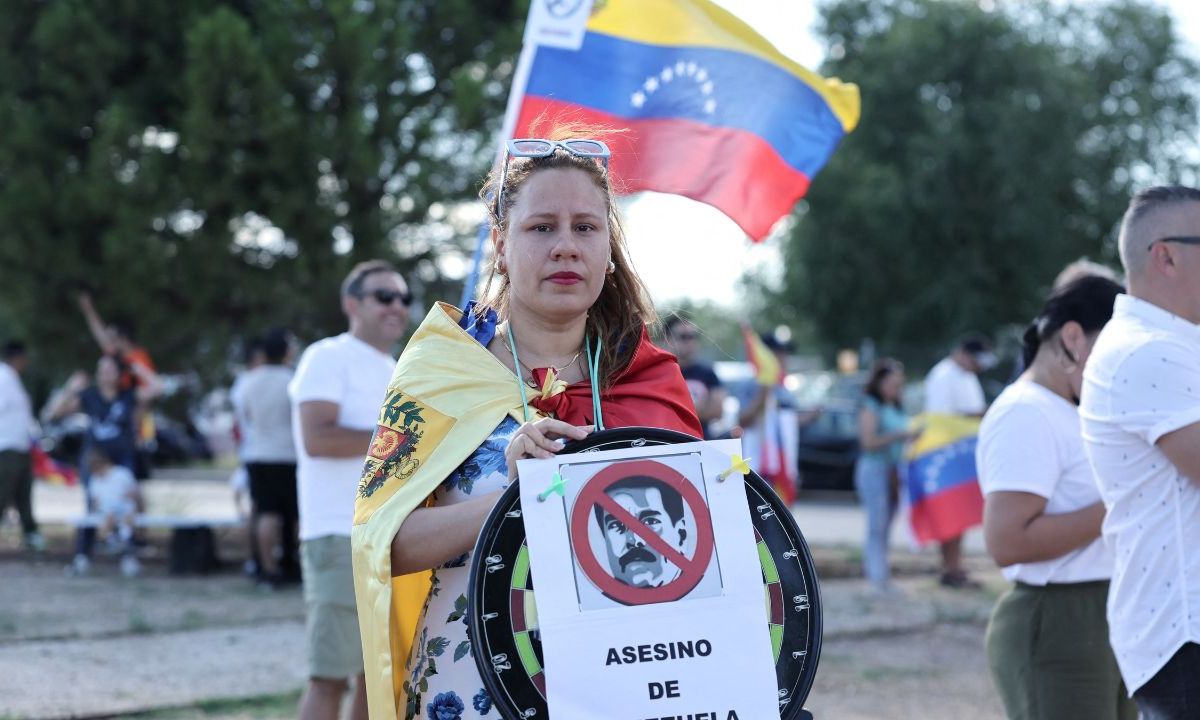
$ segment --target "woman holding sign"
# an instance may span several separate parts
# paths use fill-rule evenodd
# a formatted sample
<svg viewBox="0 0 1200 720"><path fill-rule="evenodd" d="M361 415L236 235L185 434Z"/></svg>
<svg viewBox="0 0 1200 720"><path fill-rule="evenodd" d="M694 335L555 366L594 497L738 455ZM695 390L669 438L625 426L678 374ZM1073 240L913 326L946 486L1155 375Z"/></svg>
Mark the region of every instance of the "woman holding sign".
<svg viewBox="0 0 1200 720"><path fill-rule="evenodd" d="M466 625L469 557L483 523L502 490L515 479L518 459L551 457L567 440L585 438L594 427L653 426L702 435L675 357L651 345L645 327L655 316L643 284L629 262L608 172L609 148L568 128L543 139L510 140L502 168L490 175L483 190L491 217L495 259L482 303L472 303L465 313L443 303L433 308L398 361L359 487L354 530L355 574L371 718L479 718L493 707L472 659Z"/></svg>

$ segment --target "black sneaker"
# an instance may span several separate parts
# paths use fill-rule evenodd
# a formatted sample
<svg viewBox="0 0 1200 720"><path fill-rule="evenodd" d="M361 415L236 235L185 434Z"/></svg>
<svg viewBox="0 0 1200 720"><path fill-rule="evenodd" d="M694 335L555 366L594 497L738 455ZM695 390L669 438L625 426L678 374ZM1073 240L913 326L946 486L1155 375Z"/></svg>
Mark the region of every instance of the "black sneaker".
<svg viewBox="0 0 1200 720"><path fill-rule="evenodd" d="M965 571L944 572L941 576L939 582L942 586L954 589L978 589L982 588L982 584L975 580L970 578Z"/></svg>

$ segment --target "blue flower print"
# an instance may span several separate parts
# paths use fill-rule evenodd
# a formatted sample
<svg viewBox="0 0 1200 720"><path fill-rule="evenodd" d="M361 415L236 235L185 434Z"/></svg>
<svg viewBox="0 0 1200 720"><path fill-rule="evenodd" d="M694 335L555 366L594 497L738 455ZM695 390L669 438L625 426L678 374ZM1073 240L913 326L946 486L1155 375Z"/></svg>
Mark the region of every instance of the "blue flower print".
<svg viewBox="0 0 1200 720"><path fill-rule="evenodd" d="M475 452L447 478L446 484L451 487L455 487L467 495L471 494L476 481L495 472L506 472L505 451L519 425L510 416L505 418Z"/></svg>
<svg viewBox="0 0 1200 720"><path fill-rule="evenodd" d="M492 702L485 689L481 688L473 698L473 707L481 715L486 715L490 710L492 706Z"/></svg>
<svg viewBox="0 0 1200 720"><path fill-rule="evenodd" d="M429 720L461 720L465 705L459 696L453 691L440 693L435 696L432 702L427 705L427 715Z"/></svg>

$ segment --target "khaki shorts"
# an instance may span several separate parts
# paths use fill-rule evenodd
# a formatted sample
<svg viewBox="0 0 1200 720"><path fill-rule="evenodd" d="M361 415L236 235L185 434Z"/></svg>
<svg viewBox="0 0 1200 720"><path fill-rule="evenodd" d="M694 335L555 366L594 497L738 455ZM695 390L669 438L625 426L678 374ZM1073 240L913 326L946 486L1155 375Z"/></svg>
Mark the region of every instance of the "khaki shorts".
<svg viewBox="0 0 1200 720"><path fill-rule="evenodd" d="M345 678L362 673L364 668L353 581L351 540L345 536L327 536L303 541L300 548L306 610L307 649L309 676L316 678Z"/></svg>

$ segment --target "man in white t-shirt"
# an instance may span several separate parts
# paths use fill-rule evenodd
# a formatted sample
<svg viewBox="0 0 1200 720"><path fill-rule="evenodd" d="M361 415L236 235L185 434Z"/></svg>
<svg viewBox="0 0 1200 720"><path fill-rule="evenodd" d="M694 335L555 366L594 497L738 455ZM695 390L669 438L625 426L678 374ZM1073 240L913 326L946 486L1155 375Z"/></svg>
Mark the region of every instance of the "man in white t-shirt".
<svg viewBox="0 0 1200 720"><path fill-rule="evenodd" d="M981 417L987 408L985 396L977 374L995 365L995 358L991 351L990 341L981 336L971 336L961 341L949 356L943 359L932 368L924 381L925 413L935 413ZM978 587L977 583L971 580L962 566L962 535L942 542L940 546L942 561L941 584L953 588Z"/></svg>
<svg viewBox="0 0 1200 720"><path fill-rule="evenodd" d="M1118 247L1127 276L1128 295L1118 296L1112 319L1100 334L1085 369L1080 408L1085 446L1107 510L1102 533L1116 560L1107 609L1111 645L1127 687L1146 720L1177 720L1200 717L1200 388L1200 216L1200 190L1176 186L1148 188L1134 197L1122 221Z"/></svg>
<svg viewBox="0 0 1200 720"><path fill-rule="evenodd" d="M27 549L38 551L43 550L45 545L32 512L32 487L33 481L30 452L34 427L30 401L20 378L27 364L28 357L24 343L13 340L5 344L0 365L0 522L10 502L17 508Z"/></svg>
<svg viewBox="0 0 1200 720"><path fill-rule="evenodd" d="M242 439L240 453L248 478L249 493L253 501L253 531L258 563L257 573L261 581L272 587L298 579L297 535L298 513L295 445L293 440L289 386L293 378L291 334L282 328L272 328L261 339L264 361L239 377L235 399Z"/></svg>
<svg viewBox="0 0 1200 720"><path fill-rule="evenodd" d="M335 719L351 675L357 680L350 716L365 719L367 712L362 656L353 584L350 537L357 484L395 362L391 350L407 329L412 298L402 277L388 262L377 260L358 264L341 284L341 305L349 320L349 332L314 343L302 355L290 387L293 435L297 452L301 554L307 617L309 681L300 704L300 720Z"/></svg>

